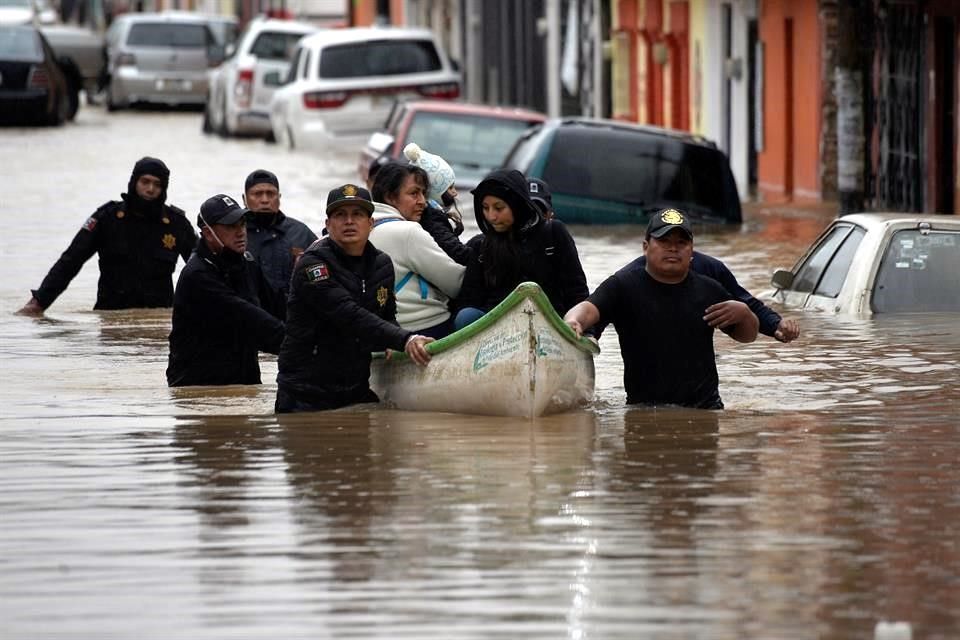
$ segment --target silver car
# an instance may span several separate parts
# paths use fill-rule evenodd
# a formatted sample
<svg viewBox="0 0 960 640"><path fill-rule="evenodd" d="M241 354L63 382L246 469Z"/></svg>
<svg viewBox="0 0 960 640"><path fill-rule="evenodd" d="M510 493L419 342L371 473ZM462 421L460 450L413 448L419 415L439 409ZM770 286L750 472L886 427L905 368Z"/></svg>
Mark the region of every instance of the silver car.
<svg viewBox="0 0 960 640"><path fill-rule="evenodd" d="M167 12L127 14L118 17L107 32L108 63L109 82L106 93L107 109L112 110L125 107L135 102L148 102L175 105L191 104L204 105L207 94L207 70L223 60L223 45L218 43L205 17L186 13Z"/></svg>

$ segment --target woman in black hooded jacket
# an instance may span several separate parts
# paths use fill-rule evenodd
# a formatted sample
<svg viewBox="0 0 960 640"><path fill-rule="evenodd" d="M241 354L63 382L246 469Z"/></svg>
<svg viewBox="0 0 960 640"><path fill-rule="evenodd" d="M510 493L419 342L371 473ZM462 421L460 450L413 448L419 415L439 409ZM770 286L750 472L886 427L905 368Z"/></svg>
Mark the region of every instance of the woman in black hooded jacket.
<svg viewBox="0 0 960 640"><path fill-rule="evenodd" d="M458 311L455 321L456 330L471 323L498 304L521 283L527 281L536 282L545 292L558 314L562 316L568 309L587 298L589 292L574 240L562 221L542 219L536 206L529 197L527 180L520 171L500 169L488 174L473 191L476 220L482 233L471 239L467 244L471 251L460 293L456 301Z"/></svg>

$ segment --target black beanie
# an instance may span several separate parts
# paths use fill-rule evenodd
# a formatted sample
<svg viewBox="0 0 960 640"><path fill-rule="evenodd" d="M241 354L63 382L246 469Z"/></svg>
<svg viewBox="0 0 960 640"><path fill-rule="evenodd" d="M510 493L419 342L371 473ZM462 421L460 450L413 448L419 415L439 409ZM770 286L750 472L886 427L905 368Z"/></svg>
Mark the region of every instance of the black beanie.
<svg viewBox="0 0 960 640"><path fill-rule="evenodd" d="M511 208L514 218L514 229L520 231L536 223L539 217L538 209L529 197L527 180L518 170L501 170L494 170L484 178L472 192L474 198L475 214L479 228L484 232L489 232L492 228L485 219L482 212L482 201L485 196L490 195L497 197L505 201Z"/></svg>
<svg viewBox="0 0 960 640"><path fill-rule="evenodd" d="M248 175L245 181L244 192L250 191L248 190L255 185L264 183L271 184L279 190L279 182L277 176L273 173L269 171L261 169L257 169Z"/></svg>

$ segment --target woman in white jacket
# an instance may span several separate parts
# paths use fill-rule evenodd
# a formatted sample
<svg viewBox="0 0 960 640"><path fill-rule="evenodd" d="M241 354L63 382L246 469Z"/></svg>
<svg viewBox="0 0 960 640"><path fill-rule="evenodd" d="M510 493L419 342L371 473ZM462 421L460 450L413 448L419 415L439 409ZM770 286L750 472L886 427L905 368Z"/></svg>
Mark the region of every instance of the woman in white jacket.
<svg viewBox="0 0 960 640"><path fill-rule="evenodd" d="M420 226L419 220L427 204L426 197L429 181L426 171L414 165L391 162L382 166L376 175L372 195L375 202L374 227L370 240L375 247L391 257L395 273L395 292L397 303L397 320L401 327L430 337L441 338L452 331L452 317L447 303L459 293L465 269L446 254L429 233Z"/></svg>

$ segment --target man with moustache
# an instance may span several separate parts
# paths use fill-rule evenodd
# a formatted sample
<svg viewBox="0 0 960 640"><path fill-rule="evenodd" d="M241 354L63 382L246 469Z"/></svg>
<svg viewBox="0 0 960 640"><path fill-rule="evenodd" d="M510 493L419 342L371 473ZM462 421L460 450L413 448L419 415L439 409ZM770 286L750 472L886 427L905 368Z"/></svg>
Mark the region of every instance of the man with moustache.
<svg viewBox="0 0 960 640"><path fill-rule="evenodd" d="M736 301L718 282L691 270L693 255L693 233L685 214L675 209L667 209L651 217L643 244L646 264L644 269L624 268L608 278L586 300L569 309L564 319L578 335L595 325L612 323L616 327L624 366L624 383L628 404L673 405L706 409L722 409L713 343L714 328L718 328L738 342L748 343L757 339L759 320L744 302Z"/></svg>
<svg viewBox="0 0 960 640"><path fill-rule="evenodd" d="M24 315L41 315L68 286L84 265L95 253L99 255L100 274L95 310L106 310L151 307L170 307L173 301L172 277L178 256L188 259L197 241L196 235L182 210L166 203L170 171L158 158L144 157L135 163L126 193L121 194L121 200L106 202L86 220L66 250L52 267L38 289L32 290L32 298L17 312Z"/></svg>
<svg viewBox="0 0 960 640"><path fill-rule="evenodd" d="M266 280L252 256L246 251L247 241L246 218L248 211L227 195L219 194L205 200L197 217L202 240L179 276L174 299L167 380L169 386L255 384L261 383L258 352L278 353L284 334L283 305Z"/></svg>
<svg viewBox="0 0 960 640"><path fill-rule="evenodd" d="M431 357L425 347L432 339L401 328L396 323L396 300L394 292L394 270L390 257L376 249L368 240L373 227L374 204L367 189L348 183L328 192L326 211L326 235L308 248L297 263L292 279L287 304L287 330L278 359L276 413L328 410L359 403L378 402L378 397L369 387L371 352L382 349L402 350L417 364L426 365Z"/></svg>
<svg viewBox="0 0 960 640"><path fill-rule="evenodd" d="M244 188L244 204L252 214L247 217L247 248L257 261L271 287L285 299L294 265L299 257L317 238L316 234L303 223L284 214L280 207L281 195L277 176L271 172L263 169L256 169L246 178Z"/></svg>

